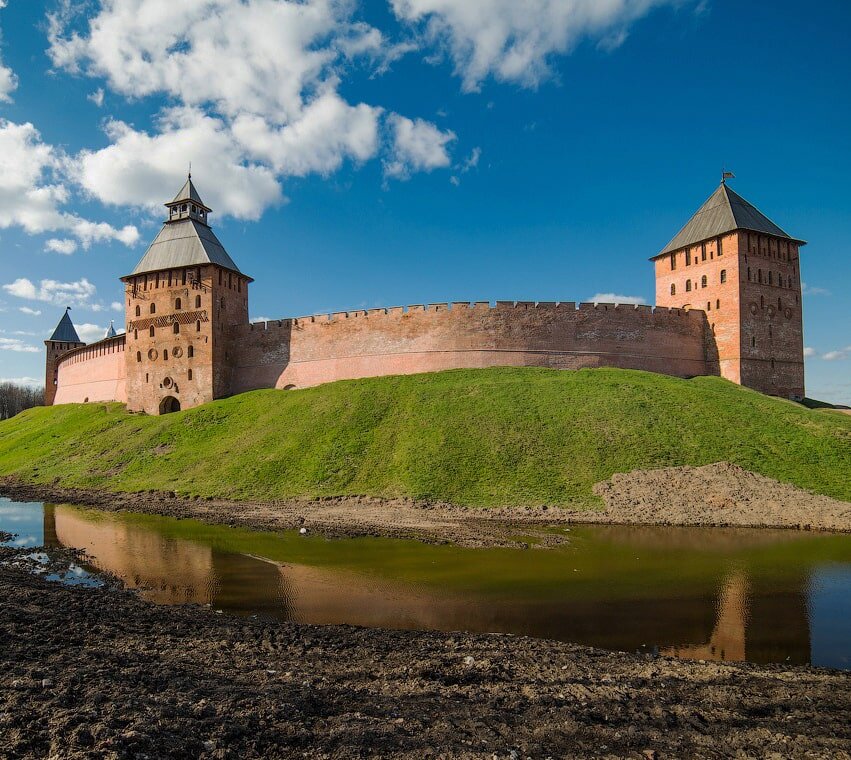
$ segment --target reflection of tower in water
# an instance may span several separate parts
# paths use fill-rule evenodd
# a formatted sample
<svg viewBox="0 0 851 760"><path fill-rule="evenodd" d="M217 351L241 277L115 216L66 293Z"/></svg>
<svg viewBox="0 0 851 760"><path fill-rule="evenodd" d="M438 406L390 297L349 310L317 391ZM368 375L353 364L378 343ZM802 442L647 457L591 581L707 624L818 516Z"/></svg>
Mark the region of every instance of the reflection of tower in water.
<svg viewBox="0 0 851 760"><path fill-rule="evenodd" d="M715 625L707 643L668 647L661 652L666 655L690 659L769 662L786 661L797 663L810 663L809 627L805 594L801 591L758 595L752 599L751 585L745 571L738 569L726 576L719 592Z"/></svg>

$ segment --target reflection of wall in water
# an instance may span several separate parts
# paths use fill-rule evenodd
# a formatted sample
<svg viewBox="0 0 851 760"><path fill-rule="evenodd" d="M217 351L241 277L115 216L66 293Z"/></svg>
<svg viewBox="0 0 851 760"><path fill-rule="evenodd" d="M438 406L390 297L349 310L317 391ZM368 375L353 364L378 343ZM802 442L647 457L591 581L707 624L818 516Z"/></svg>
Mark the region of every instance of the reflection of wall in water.
<svg viewBox="0 0 851 760"><path fill-rule="evenodd" d="M91 563L97 568L118 575L129 587L142 589L145 597L158 603L172 604L187 603L207 603L236 612L263 612L274 608L279 615L285 601L277 566L251 557L217 552L207 546L187 540L165 538L154 531L107 517L89 518L81 511L68 507L45 505L44 512L45 545L64 546L82 548L92 557Z"/></svg>

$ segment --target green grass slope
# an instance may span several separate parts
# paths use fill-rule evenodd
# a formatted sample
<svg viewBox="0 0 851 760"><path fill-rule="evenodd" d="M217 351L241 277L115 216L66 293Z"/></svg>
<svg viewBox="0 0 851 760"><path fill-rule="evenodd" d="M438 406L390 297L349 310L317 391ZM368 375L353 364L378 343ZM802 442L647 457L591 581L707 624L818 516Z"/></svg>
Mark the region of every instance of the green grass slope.
<svg viewBox="0 0 851 760"><path fill-rule="evenodd" d="M180 494L250 499L355 494L436 499L478 506L540 504L586 506L595 504L591 485L617 472L674 465L700 465L726 459L752 471L851 502L851 416L811 410L751 391L717 378L678 379L644 372L604 369L569 372L529 368L500 368L340 382L302 391L256 391L162 418L127 414L121 405L86 404L33 409L0 424L0 475L15 475L27 481L116 490L173 490Z"/></svg>

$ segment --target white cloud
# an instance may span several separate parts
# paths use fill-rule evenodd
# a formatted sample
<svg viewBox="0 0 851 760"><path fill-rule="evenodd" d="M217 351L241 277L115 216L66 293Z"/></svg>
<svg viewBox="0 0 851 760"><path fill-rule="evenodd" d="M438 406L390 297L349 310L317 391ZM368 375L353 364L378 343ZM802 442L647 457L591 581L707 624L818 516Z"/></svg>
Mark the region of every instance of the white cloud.
<svg viewBox="0 0 851 760"><path fill-rule="evenodd" d="M352 19L358 4L350 0L206 0L202 3L180 3L178 13L169 0L103 0L86 16L86 4L63 3L49 19L50 54L55 67L103 79L111 90L131 98L164 94L172 104L156 119L153 130L142 131L115 119L105 125L110 144L105 149L82 151L73 163L74 176L88 193L105 203L161 209L164 189L177 185L190 160L206 201L219 213L252 220L284 198L279 182L288 176L329 175L347 161L361 163L376 157L380 150L382 108L364 103L349 103L338 93L345 68L363 62L378 72L412 48L410 43L390 44L378 29ZM392 166L401 173L415 171L418 164L395 161ZM449 163L421 164L426 170Z"/></svg>
<svg viewBox="0 0 851 760"><path fill-rule="evenodd" d="M13 282L2 286L3 290L13 296L24 299L51 303L58 306L78 306L91 307L91 300L96 292L96 287L85 278L73 282L65 283L43 278L37 286L31 281L25 278L19 278Z"/></svg>
<svg viewBox="0 0 851 760"><path fill-rule="evenodd" d="M475 91L487 77L533 88L551 75L551 57L568 53L584 38L596 39L603 49L612 50L625 40L631 24L657 6L678 4L681 0L389 0L398 19L421 27L425 39L447 52L454 63L456 74L461 77L464 91Z"/></svg>
<svg viewBox="0 0 851 760"><path fill-rule="evenodd" d="M75 324L75 328L80 339L85 343L90 343L104 339L107 329L108 328L90 323Z"/></svg>
<svg viewBox="0 0 851 760"><path fill-rule="evenodd" d="M806 283L802 282L802 294L807 295L815 296L824 295L831 295L830 291L824 288L813 286L811 286Z"/></svg>
<svg viewBox="0 0 851 760"><path fill-rule="evenodd" d="M77 249L77 242L71 239L54 239L46 240L45 246L45 250L65 255L72 255Z"/></svg>
<svg viewBox="0 0 851 760"><path fill-rule="evenodd" d="M43 313L39 310L33 309L29 307L23 306L25 307L19 307L19 311L24 314L32 316L39 316Z"/></svg>
<svg viewBox="0 0 851 760"><path fill-rule="evenodd" d="M17 78L12 70L4 65L0 58L0 102L11 102L11 93L17 88L18 84ZM6 0L0 0L0 11L6 6ZM0 33L0 42L2 42L2 33Z"/></svg>
<svg viewBox="0 0 851 760"><path fill-rule="evenodd" d="M114 311L123 313L125 309L123 304L114 300L110 305L110 308Z"/></svg>
<svg viewBox="0 0 851 760"><path fill-rule="evenodd" d="M38 347L26 344L21 339L0 337L0 351L6 351L28 353L37 353L42 350Z"/></svg>
<svg viewBox="0 0 851 760"><path fill-rule="evenodd" d="M93 103L99 108L103 106L104 98L105 94L103 88L97 88L96 90L87 96L88 100Z"/></svg>
<svg viewBox="0 0 851 760"><path fill-rule="evenodd" d="M647 303L645 298L638 296L633 296L610 293L597 293L589 299L589 302L596 303L604 303L627 304L642 305Z"/></svg>
<svg viewBox="0 0 851 760"><path fill-rule="evenodd" d="M7 383L14 383L20 385L34 386L35 387L41 386L45 383L43 379L34 378L26 376L20 377L0 377L0 382Z"/></svg>
<svg viewBox="0 0 851 760"><path fill-rule="evenodd" d="M817 351L814 348L810 347L805 347L803 353L804 357L806 358L813 357L817 355Z"/></svg>
<svg viewBox="0 0 851 760"><path fill-rule="evenodd" d="M827 361L832 361L843 360L851 358L851 346L846 346L844 348L827 352L823 354L821 358Z"/></svg>
<svg viewBox="0 0 851 760"><path fill-rule="evenodd" d="M138 239L138 231L130 224L119 230L106 223L95 223L60 209L70 201L70 193L63 180L67 158L57 150L43 142L39 133L31 123L17 124L0 118L0 229L18 225L31 234L62 230L75 236L85 249L93 243L115 239L127 245L133 245Z"/></svg>
<svg viewBox="0 0 851 760"><path fill-rule="evenodd" d="M387 119L393 134L392 149L389 157L384 163L385 176L406 180L415 170L428 172L436 168L448 167L451 162L446 146L457 138L452 131L443 132L432 123L419 119L413 120L392 112Z"/></svg>

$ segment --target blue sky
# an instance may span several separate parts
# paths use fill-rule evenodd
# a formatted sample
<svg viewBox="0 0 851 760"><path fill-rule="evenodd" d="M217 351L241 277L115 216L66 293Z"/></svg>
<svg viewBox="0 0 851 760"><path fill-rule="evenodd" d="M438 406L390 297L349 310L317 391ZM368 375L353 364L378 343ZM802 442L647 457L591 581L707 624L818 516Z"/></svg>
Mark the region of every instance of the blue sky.
<svg viewBox="0 0 851 760"><path fill-rule="evenodd" d="M111 305L121 299L119 276L130 271L160 227L162 204L180 187L190 160L198 189L214 211L210 223L241 268L256 279L251 292L251 316L275 318L333 310L453 300L587 300L607 294L653 301L652 255L662 247L715 188L724 165L737 173L732 186L792 235L810 241L802 256L808 396L851 404L851 142L851 53L846 38L851 12L848 1L744 3L727 0L211 0L200 2L165 0L0 0L0 378L42 378L42 344L68 304L88 340L124 315Z"/></svg>

